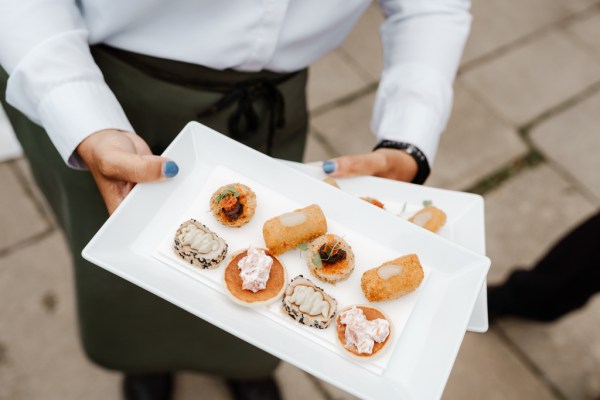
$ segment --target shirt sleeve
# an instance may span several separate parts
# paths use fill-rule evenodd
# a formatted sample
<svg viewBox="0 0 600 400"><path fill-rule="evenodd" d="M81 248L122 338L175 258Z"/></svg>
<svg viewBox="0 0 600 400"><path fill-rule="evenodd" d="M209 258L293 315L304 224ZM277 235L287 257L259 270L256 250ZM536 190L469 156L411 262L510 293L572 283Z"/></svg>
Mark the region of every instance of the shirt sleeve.
<svg viewBox="0 0 600 400"><path fill-rule="evenodd" d="M452 86L471 25L470 0L380 0L380 6L386 18L381 28L381 33L384 52L384 68L376 97L371 128L379 140L386 139L411 143L419 148L426 156L431 165L434 160L441 133L446 127L452 106L453 91Z"/></svg>
<svg viewBox="0 0 600 400"><path fill-rule="evenodd" d="M86 167L74 151L81 141L91 134L104 129L134 131L117 99L104 81L102 74L92 58L87 40L88 32L80 12L74 0L0 0L0 63L9 75L6 93L7 102L19 110L34 122L43 126L61 156L70 167L77 168Z"/></svg>

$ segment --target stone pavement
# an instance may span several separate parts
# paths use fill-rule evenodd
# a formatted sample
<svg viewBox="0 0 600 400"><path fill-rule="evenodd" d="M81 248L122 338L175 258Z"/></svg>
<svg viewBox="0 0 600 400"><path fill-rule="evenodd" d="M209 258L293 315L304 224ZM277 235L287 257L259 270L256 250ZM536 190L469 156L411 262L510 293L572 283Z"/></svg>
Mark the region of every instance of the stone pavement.
<svg viewBox="0 0 600 400"><path fill-rule="evenodd" d="M488 253L493 262L489 282L501 282L515 266L531 266L559 237L600 209L600 1L596 0L473 0L474 26L457 80L454 113L442 141L429 185L480 193L485 197ZM77 339L71 272L66 247L31 179L24 159L0 163L0 399L119 399L119 376L93 366L85 359ZM538 324L506 319L493 326L487 334L467 333L443 399L596 399L600 394L600 302L598 295L583 309L552 324ZM323 160L340 154L361 152L371 148L375 140L368 134L371 109L382 62L377 27L382 19L376 7L370 8L341 48L322 58L311 70L309 93L312 122L306 161ZM286 399L352 399L349 395L285 363L276 372ZM177 399L212 398L229 399L223 383L211 378L183 373L178 379ZM351 141L342 139L356 131L364 132ZM40 265L37 254L45 254L46 264Z"/></svg>

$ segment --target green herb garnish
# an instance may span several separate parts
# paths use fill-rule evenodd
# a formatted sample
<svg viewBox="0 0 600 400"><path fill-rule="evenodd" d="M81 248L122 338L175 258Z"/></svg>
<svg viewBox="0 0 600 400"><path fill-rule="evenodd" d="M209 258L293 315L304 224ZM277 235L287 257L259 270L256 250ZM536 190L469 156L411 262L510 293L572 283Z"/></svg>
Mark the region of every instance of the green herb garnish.
<svg viewBox="0 0 600 400"><path fill-rule="evenodd" d="M312 259L312 262L314 266L318 269L321 269L323 265L322 266L322 261L320 256L318 252L316 253L315 253Z"/></svg>
<svg viewBox="0 0 600 400"><path fill-rule="evenodd" d="M301 243L301 244L297 246L297 250L298 249L302 251L304 251L308 250L308 244L306 243Z"/></svg>
<svg viewBox="0 0 600 400"><path fill-rule="evenodd" d="M323 259L322 259L320 255L320 251L318 251L314 255L312 259L312 262L314 266L318 269L322 268L323 266L323 261L329 261L331 258L334 252L339 246L340 242L338 240L332 247L328 244L325 245L329 247L329 248L327 252L327 257Z"/></svg>
<svg viewBox="0 0 600 400"><path fill-rule="evenodd" d="M230 196L239 197L240 193L235 189L235 186L229 186L226 188L220 193L215 197L214 201L218 204L222 199Z"/></svg>
<svg viewBox="0 0 600 400"><path fill-rule="evenodd" d="M406 210L407 206L407 202L404 202L401 210L398 214L395 214L399 217L402 217Z"/></svg>
<svg viewBox="0 0 600 400"><path fill-rule="evenodd" d="M423 202L423 206L426 207L431 206L433 204L432 200L424 200Z"/></svg>

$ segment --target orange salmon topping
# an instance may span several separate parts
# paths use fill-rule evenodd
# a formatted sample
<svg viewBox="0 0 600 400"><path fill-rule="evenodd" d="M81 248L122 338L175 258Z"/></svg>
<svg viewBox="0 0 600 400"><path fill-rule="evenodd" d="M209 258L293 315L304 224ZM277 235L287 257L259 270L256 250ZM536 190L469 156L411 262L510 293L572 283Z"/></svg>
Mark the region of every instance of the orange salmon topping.
<svg viewBox="0 0 600 400"><path fill-rule="evenodd" d="M238 201L237 197L230 195L231 196L224 197L219 203L219 207L224 209L228 211L232 210L236 205Z"/></svg>

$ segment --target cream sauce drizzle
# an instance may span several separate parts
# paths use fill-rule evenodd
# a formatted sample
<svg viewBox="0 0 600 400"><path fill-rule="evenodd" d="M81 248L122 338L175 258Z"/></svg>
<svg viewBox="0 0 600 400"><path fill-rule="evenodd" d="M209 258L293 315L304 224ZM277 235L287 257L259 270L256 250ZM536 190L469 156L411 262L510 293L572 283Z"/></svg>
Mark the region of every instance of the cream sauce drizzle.
<svg viewBox="0 0 600 400"><path fill-rule="evenodd" d="M188 245L202 254L206 254L215 251L219 248L219 243L216 237L213 233L202 231L204 230L198 228L195 224L189 224L183 228L178 237L179 241L184 245Z"/></svg>
<svg viewBox="0 0 600 400"><path fill-rule="evenodd" d="M289 298L289 302L297 305L301 311L311 316L321 315L325 318L329 318L330 306L329 302L325 300L322 293L312 287L304 285L297 285L294 289L293 293Z"/></svg>

